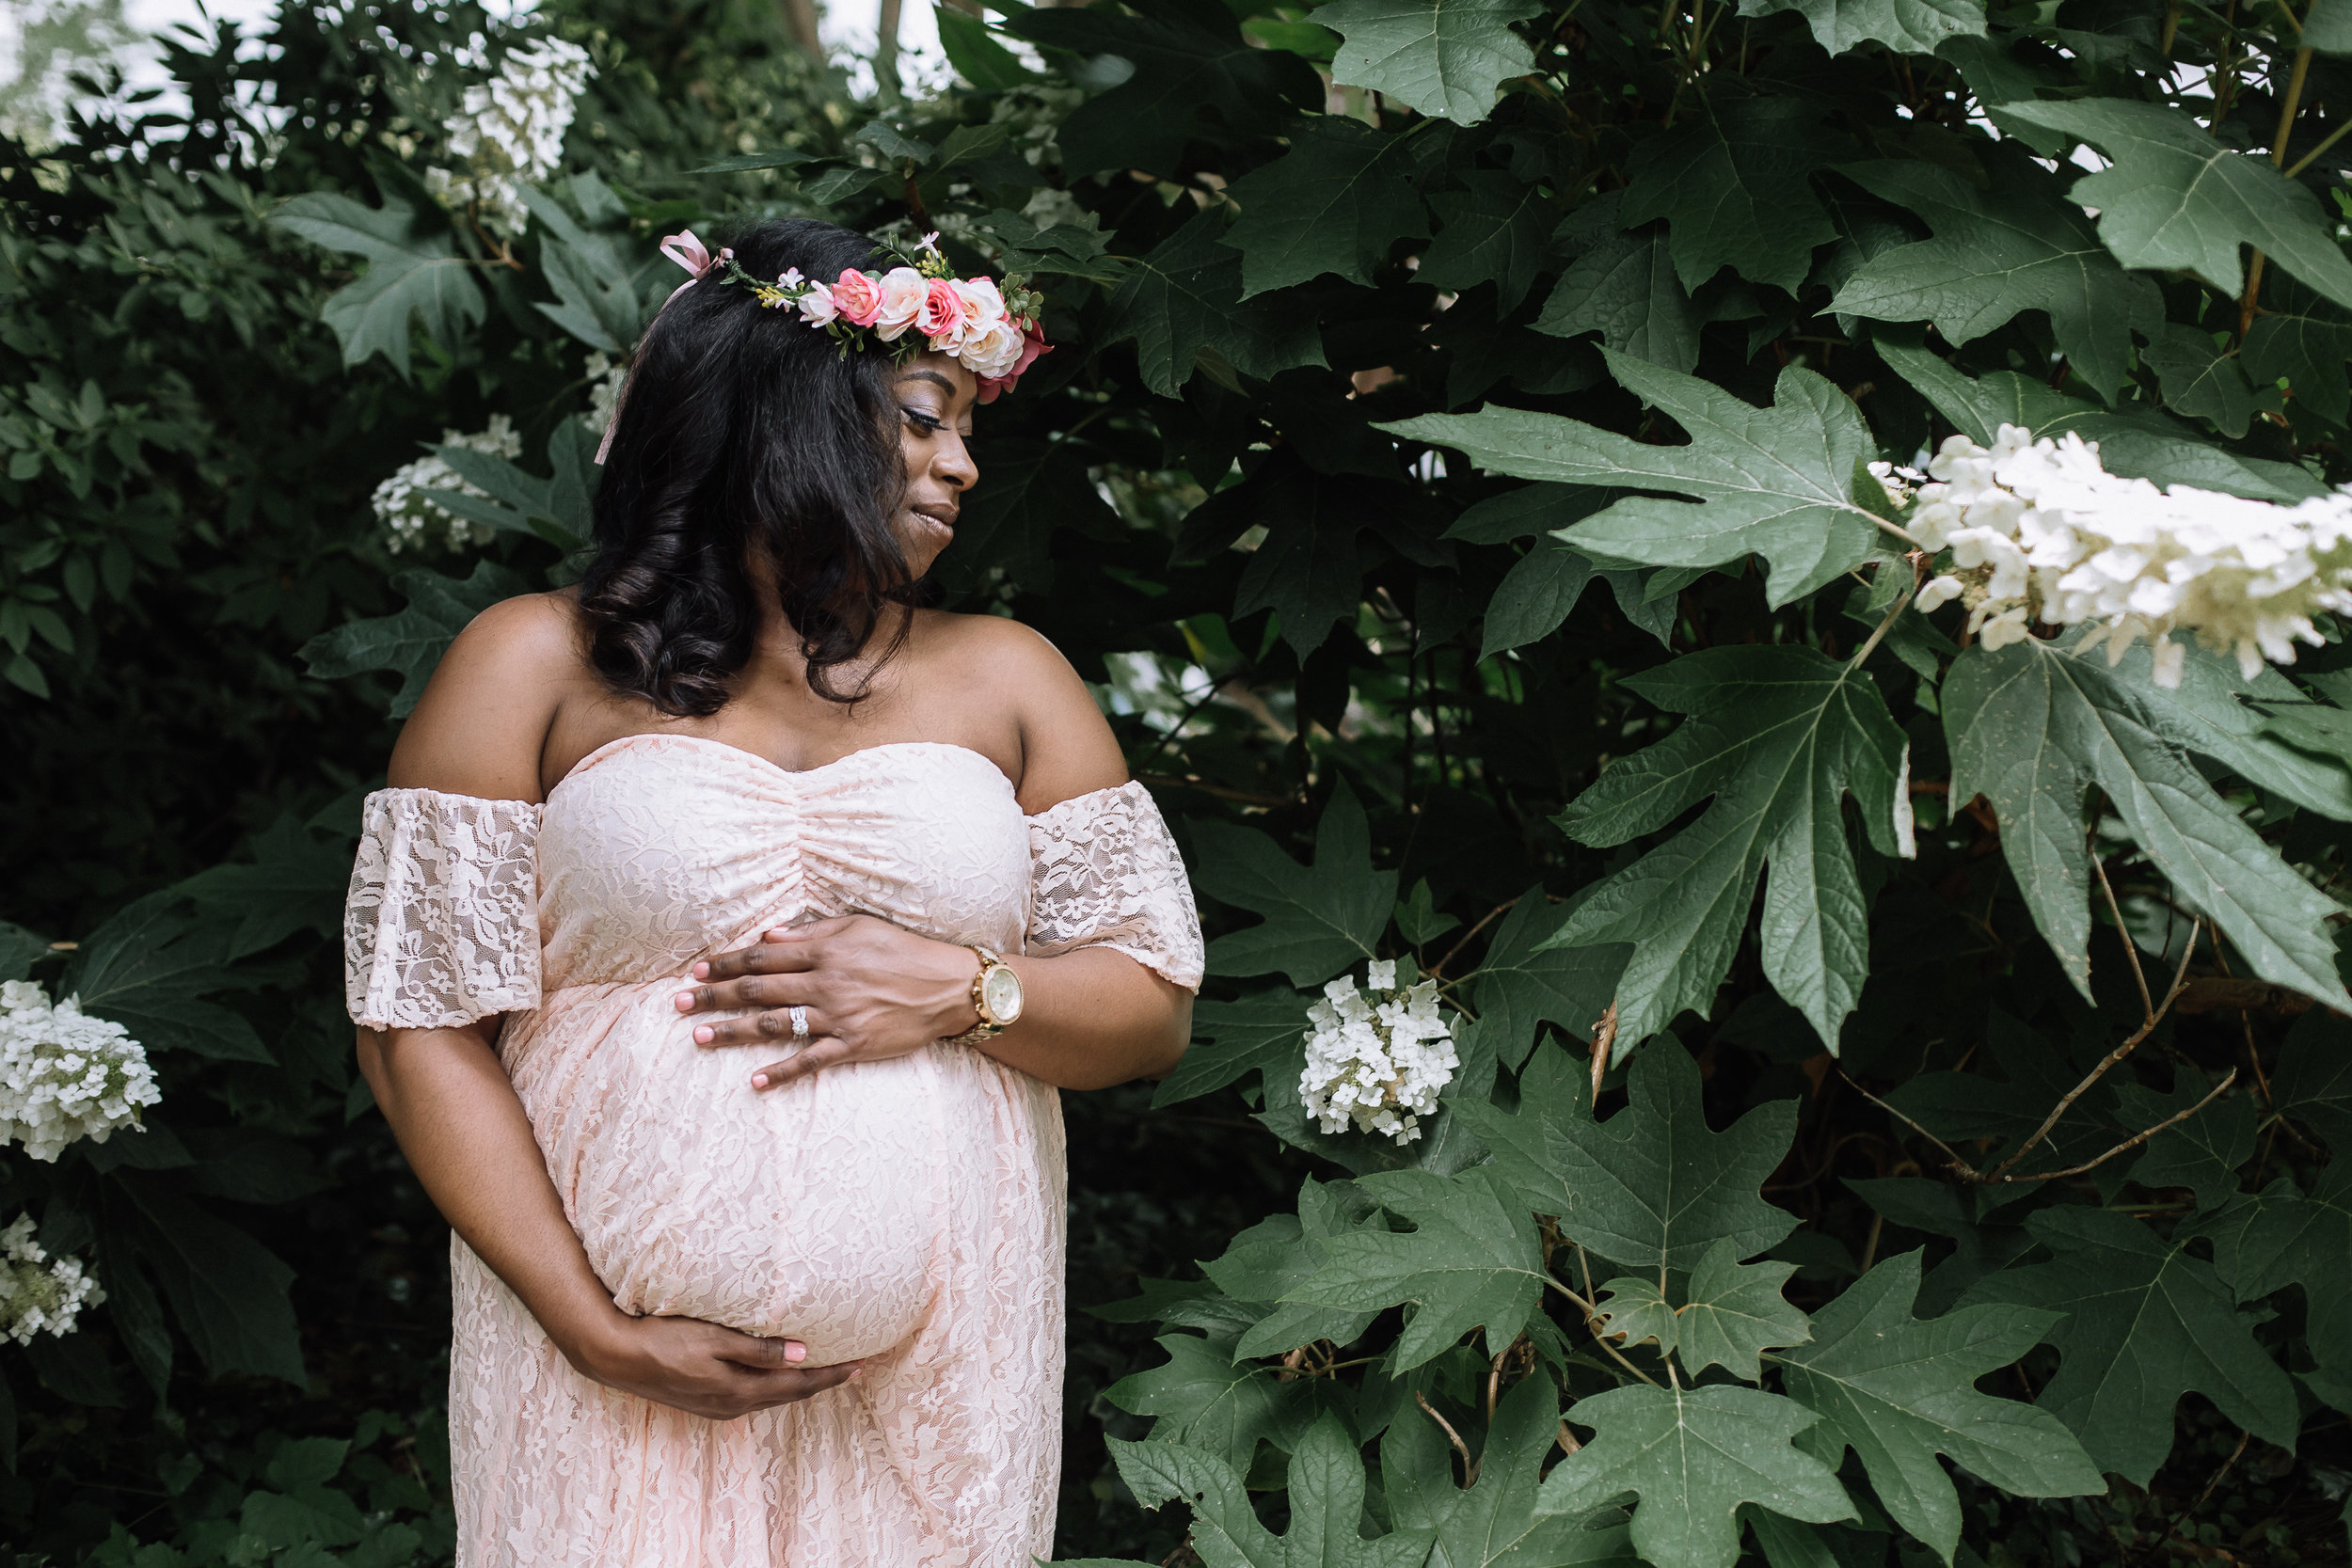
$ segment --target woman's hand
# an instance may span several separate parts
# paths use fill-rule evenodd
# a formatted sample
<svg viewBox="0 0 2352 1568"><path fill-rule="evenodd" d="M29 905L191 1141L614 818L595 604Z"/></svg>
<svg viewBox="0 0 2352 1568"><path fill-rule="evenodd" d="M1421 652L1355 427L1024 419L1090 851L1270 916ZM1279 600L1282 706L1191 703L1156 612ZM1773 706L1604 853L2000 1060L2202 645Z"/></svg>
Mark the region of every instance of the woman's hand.
<svg viewBox="0 0 2352 1568"><path fill-rule="evenodd" d="M857 1361L815 1369L803 1365L806 1348L793 1339L757 1338L700 1320L673 1317L632 1318L617 1313L590 1345L566 1354L577 1370L595 1382L713 1420L723 1420L803 1400L850 1380L862 1370Z"/></svg>
<svg viewBox="0 0 2352 1568"><path fill-rule="evenodd" d="M791 1009L806 1007L809 1039L792 1057L762 1067L751 1076L755 1088L771 1088L840 1063L901 1056L974 1027L979 1022L970 995L978 959L969 948L920 936L872 915L850 915L767 932L757 946L694 964L692 974L699 984L675 995L680 1014L746 1008L762 1009L755 1016L697 1025L692 1032L698 1045L712 1048L791 1039Z"/></svg>

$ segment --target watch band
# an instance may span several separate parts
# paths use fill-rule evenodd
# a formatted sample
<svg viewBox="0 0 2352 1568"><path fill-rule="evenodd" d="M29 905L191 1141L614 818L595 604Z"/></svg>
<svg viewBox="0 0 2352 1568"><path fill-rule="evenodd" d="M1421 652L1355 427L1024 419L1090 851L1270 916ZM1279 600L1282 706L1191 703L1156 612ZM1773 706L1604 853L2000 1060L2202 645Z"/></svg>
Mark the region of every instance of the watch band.
<svg viewBox="0 0 2352 1568"><path fill-rule="evenodd" d="M985 1006L983 990L990 970L1003 962L996 953L980 943L964 943L966 947L979 958L980 965L971 985L970 997L979 1021L975 1026L959 1035L947 1037L946 1043L972 1044L990 1039L1002 1033L1005 1026L990 1021Z"/></svg>

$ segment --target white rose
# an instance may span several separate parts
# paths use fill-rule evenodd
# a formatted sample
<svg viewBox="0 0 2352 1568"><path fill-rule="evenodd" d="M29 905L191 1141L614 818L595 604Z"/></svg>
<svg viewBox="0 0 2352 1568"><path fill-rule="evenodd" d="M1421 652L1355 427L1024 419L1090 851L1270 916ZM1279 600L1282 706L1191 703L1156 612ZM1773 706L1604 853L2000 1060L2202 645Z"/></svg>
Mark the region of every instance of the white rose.
<svg viewBox="0 0 2352 1568"><path fill-rule="evenodd" d="M952 286L966 306L967 319L964 335L967 339L977 337L1006 316L1006 309L1000 293L993 281L985 277L951 280Z"/></svg>
<svg viewBox="0 0 2352 1568"><path fill-rule="evenodd" d="M837 315L838 309L831 290L823 283L809 283L798 302L798 309L804 322L814 326L823 326L834 321Z"/></svg>
<svg viewBox="0 0 2352 1568"><path fill-rule="evenodd" d="M1024 344L1023 332L1007 317L1000 315L977 330L967 328L956 352L957 358L977 375L995 377L1007 373L1019 359Z"/></svg>
<svg viewBox="0 0 2352 1568"><path fill-rule="evenodd" d="M880 280L882 305L874 325L877 335L883 341L894 341L913 325L926 298L930 280L911 267L897 267L884 274Z"/></svg>

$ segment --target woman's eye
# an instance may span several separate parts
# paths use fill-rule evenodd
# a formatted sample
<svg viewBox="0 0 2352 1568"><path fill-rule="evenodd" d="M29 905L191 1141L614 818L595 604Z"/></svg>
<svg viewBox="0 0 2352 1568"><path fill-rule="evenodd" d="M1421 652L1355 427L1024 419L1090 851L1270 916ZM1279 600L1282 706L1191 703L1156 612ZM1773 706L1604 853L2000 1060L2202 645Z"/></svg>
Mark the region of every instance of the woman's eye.
<svg viewBox="0 0 2352 1568"><path fill-rule="evenodd" d="M946 428L943 421L920 410L909 407L901 409L908 421L927 433L936 433Z"/></svg>

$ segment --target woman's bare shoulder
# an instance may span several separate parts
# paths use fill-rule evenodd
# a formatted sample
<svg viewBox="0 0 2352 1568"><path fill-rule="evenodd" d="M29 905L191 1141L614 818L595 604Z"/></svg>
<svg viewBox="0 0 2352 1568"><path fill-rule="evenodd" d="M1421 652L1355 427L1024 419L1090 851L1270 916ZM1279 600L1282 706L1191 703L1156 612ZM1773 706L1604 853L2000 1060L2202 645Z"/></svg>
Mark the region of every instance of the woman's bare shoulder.
<svg viewBox="0 0 2352 1568"><path fill-rule="evenodd" d="M978 688L972 697L1008 711L1019 734L1023 764L1017 792L1024 811L1033 816L1073 797L1121 784L1129 776L1117 740L1084 680L1058 649L1036 629L997 614L952 615L937 613L934 650Z"/></svg>
<svg viewBox="0 0 2352 1568"><path fill-rule="evenodd" d="M451 643L403 731L388 770L394 787L419 787L489 799L541 800L540 759L548 732L564 702L596 689L587 661L585 634L573 593L561 591L506 599L485 610Z"/></svg>

